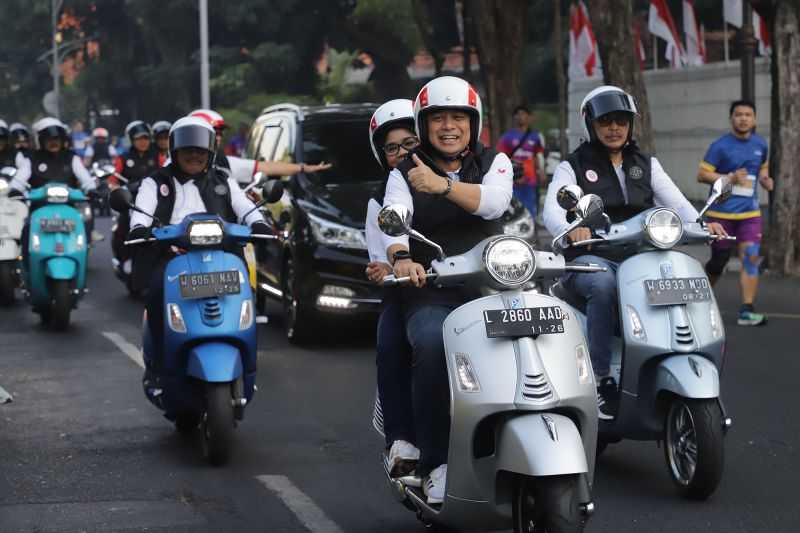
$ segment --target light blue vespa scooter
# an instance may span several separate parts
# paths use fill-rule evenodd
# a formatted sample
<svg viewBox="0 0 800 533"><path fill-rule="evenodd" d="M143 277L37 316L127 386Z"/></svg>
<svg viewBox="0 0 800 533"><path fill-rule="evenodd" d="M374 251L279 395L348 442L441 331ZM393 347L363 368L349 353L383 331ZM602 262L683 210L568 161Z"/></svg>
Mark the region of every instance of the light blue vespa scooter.
<svg viewBox="0 0 800 533"><path fill-rule="evenodd" d="M74 207L76 203L88 201L83 192L58 183L52 183L30 191L28 197L32 212L29 223L28 252L24 267L25 291L34 311L41 315L42 323L58 331L63 331L69 326L71 310L76 308L79 300L87 291L85 287L88 249L86 233L81 212Z"/></svg>

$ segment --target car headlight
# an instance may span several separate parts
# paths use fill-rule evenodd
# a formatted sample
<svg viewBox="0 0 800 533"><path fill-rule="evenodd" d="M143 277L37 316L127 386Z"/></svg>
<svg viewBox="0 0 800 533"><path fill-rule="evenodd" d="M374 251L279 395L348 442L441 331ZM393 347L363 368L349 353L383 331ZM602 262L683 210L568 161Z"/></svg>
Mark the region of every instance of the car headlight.
<svg viewBox="0 0 800 533"><path fill-rule="evenodd" d="M670 209L663 208L654 211L648 215L645 221L645 231L651 243L658 248L667 249L675 245L681 238L683 234L683 224L680 218L676 212Z"/></svg>
<svg viewBox="0 0 800 533"><path fill-rule="evenodd" d="M320 243L331 246L354 249L367 249L366 239L363 232L356 228L346 226L332 222L311 214L308 214L310 224L314 238Z"/></svg>
<svg viewBox="0 0 800 533"><path fill-rule="evenodd" d="M68 199L69 195L69 191L66 187L60 186L54 186L47 189L47 201L51 203L66 203Z"/></svg>
<svg viewBox="0 0 800 533"><path fill-rule="evenodd" d="M223 234L223 229L220 223L211 221L213 222L192 222L188 231L190 243L193 245L215 245L222 242Z"/></svg>
<svg viewBox="0 0 800 533"><path fill-rule="evenodd" d="M484 251L483 258L487 271L494 280L504 285L514 287L523 285L532 278L535 268L535 263L533 251L530 245L522 239L515 237L503 237L490 242Z"/></svg>
<svg viewBox="0 0 800 533"><path fill-rule="evenodd" d="M505 235L517 237L524 239L528 239L532 238L535 232L535 222L530 212L526 209L524 209L522 215L504 225L503 230Z"/></svg>

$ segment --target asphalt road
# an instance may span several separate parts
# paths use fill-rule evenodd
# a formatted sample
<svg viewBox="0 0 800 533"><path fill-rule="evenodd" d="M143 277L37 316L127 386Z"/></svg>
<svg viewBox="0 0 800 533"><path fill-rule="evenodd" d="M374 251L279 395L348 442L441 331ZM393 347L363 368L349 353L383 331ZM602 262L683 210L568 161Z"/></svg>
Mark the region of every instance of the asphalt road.
<svg viewBox="0 0 800 533"><path fill-rule="evenodd" d="M24 302L0 311L0 385L14 396L14 402L0 406L0 532L247 532L392 533L422 531L415 517L392 499L378 460L381 442L370 426L374 383L374 355L369 330L301 350L286 343L278 316L259 330L259 391L236 432L236 451L230 464L219 469L206 466L197 439L180 438L169 423L144 398L140 386L141 369L131 357L139 343L140 304L129 299L110 269L110 250L106 241L94 248L90 260L90 293L73 314L73 327L61 335L44 330ZM735 424L726 441L726 469L720 489L707 503L679 500L669 482L661 449L654 443L627 442L610 446L599 461L595 489L597 509L587 532L794 532L800 530L800 514L796 494L800 470L800 419L797 396L800 365L794 328L800 328L800 283L769 278L763 285L759 308L773 315L767 327L748 329L734 325L738 294L735 274L727 275L717 289L727 329L729 347L722 391ZM108 233L108 220L100 220L97 228Z"/></svg>

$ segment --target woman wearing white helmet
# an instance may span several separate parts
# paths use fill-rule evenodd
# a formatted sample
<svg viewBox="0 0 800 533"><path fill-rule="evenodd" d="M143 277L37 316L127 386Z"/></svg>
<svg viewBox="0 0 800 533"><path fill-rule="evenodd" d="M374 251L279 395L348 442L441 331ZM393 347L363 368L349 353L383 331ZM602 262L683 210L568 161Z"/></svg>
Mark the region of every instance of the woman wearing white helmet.
<svg viewBox="0 0 800 533"><path fill-rule="evenodd" d="M152 129L158 157L158 166L160 167L165 165L169 158L169 132L172 125L169 121L162 120L154 123Z"/></svg>
<svg viewBox="0 0 800 533"><path fill-rule="evenodd" d="M390 475L394 477L407 475L415 468L420 454L415 445L412 397L410 347L406 339L405 326L397 288L385 288L383 292L382 309L377 328L376 362L378 387ZM413 101L405 99L396 99L387 102L376 109L369 122L369 139L373 154L386 173L394 169L420 143L414 131ZM370 261L366 270L367 277L374 282L380 284L385 276L391 273L392 269L386 257L386 251L377 222L377 215L382 205L386 182L369 202L365 227Z"/></svg>
<svg viewBox="0 0 800 533"><path fill-rule="evenodd" d="M12 144L17 152L22 152L27 156L31 148L31 135L29 129L21 123L12 123L9 129Z"/></svg>
<svg viewBox="0 0 800 533"><path fill-rule="evenodd" d="M512 165L507 156L479 144L482 114L480 96L470 84L459 78L446 76L434 79L423 87L414 102L415 126L421 145L389 175L384 205L403 204L413 213L413 228L440 244L450 254L464 253L487 236L503 234L499 219L508 207L512 196ZM409 276L414 287L401 288L401 300L405 313L407 337L413 349L413 368L414 420L417 444L422 452L416 473L426 478L423 487L430 504L443 502L449 434L449 393L447 371L443 348L442 323L451 311L474 295L455 289L442 290L425 287L425 269L435 257L431 249L422 245L410 244L407 237L393 238L385 237L384 242L396 276Z"/></svg>
<svg viewBox="0 0 800 533"><path fill-rule="evenodd" d="M106 162L111 163L118 155L116 149L109 142L109 133L106 128L98 127L92 131L92 143L87 146L84 153L84 163L88 168L95 162Z"/></svg>
<svg viewBox="0 0 800 533"><path fill-rule="evenodd" d="M675 208L685 222L694 222L699 214L671 180L656 158L642 152L634 140L634 120L638 112L633 97L618 87L602 86L593 90L584 98L579 109L585 141L558 166L548 190L543 216L548 231L554 235L559 234L568 224L566 211L557 203L557 192L562 186L578 184L585 193L596 193L603 200L606 214L616 224L656 205ZM615 326L615 314L608 311L617 305L616 269L623 256L597 253L578 257L579 262L601 264L608 267L607 272L587 274L569 273L561 280L565 288L587 299L587 313L589 349L598 387L598 417L608 420L615 416L618 393L616 380L610 375L611 341ZM591 229L581 228L569 233L569 239L575 242L591 239ZM708 229L713 233L725 234L723 228L711 224ZM576 258L567 254L568 259Z"/></svg>

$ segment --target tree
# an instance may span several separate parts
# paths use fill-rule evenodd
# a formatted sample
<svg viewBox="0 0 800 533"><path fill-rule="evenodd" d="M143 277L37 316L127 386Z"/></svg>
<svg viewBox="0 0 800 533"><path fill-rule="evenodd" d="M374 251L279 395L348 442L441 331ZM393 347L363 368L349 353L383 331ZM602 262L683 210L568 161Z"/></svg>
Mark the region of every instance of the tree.
<svg viewBox="0 0 800 533"><path fill-rule="evenodd" d="M605 84L618 86L633 95L636 101L640 117L637 123L637 138L640 146L645 152L654 153L655 149L653 137L646 89L635 50L633 31L633 21L632 0L593 0L587 3L589 9L591 22L599 47L604 79Z"/></svg>
<svg viewBox="0 0 800 533"><path fill-rule="evenodd" d="M800 108L797 104L800 100L800 0L773 0L771 6L763 6L768 2L758 2L760 6L772 8L773 20L772 66L771 167L771 174L775 181L775 189L772 205L768 249L769 264L774 271L786 275L800 275Z"/></svg>
<svg viewBox="0 0 800 533"><path fill-rule="evenodd" d="M493 136L498 136L511 126L513 108L521 103L520 78L520 68L523 49L527 40L528 10L528 0L464 0L469 2L469 9L476 26L478 53L488 101L483 104L488 109L490 131Z"/></svg>

